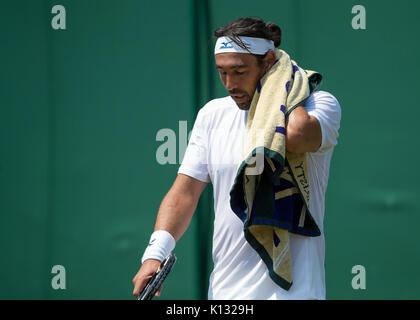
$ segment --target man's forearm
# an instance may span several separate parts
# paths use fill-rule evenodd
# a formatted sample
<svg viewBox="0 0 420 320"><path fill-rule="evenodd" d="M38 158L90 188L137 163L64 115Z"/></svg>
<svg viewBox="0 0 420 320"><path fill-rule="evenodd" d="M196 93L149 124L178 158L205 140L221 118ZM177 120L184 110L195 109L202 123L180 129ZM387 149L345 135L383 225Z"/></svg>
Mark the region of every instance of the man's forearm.
<svg viewBox="0 0 420 320"><path fill-rule="evenodd" d="M196 207L192 201L185 198L182 198L172 192L168 192L168 193L163 200L160 206L157 217L155 226L155 230L164 230L169 232L175 239L177 241L187 229L189 225Z"/></svg>
<svg viewBox="0 0 420 320"><path fill-rule="evenodd" d="M164 198L160 206L157 217L155 226L155 230L164 230L168 232L178 241L187 229L189 225L197 205L200 196L206 184L186 176L179 175L174 184Z"/></svg>

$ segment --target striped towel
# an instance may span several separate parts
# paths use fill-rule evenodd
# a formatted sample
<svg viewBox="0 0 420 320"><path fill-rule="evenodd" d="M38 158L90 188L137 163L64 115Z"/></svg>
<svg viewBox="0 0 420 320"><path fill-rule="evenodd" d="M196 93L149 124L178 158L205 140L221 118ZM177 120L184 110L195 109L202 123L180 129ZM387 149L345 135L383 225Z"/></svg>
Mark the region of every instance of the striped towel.
<svg viewBox="0 0 420 320"><path fill-rule="evenodd" d="M292 284L292 264L289 243L289 232L307 236L320 236L320 231L309 211L309 177L305 154L293 154L286 152L286 117L297 105L302 105L312 92L317 90L322 80L321 74L300 68L285 51L276 49L277 60L275 64L260 81L254 96L249 110L246 131L246 139L242 157L233 186L230 193L230 202L233 212L243 221L245 238L256 251L265 263L274 282L284 289L289 290Z"/></svg>

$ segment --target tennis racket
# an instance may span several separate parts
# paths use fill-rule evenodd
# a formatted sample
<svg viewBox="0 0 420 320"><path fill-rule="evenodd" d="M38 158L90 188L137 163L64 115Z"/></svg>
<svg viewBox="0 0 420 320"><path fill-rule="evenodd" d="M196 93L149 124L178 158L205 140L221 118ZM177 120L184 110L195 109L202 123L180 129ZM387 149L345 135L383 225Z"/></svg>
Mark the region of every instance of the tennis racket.
<svg viewBox="0 0 420 320"><path fill-rule="evenodd" d="M162 284L168 275L177 259L173 253L170 253L166 259L162 262L158 269L152 277L147 283L143 290L140 294L137 300L151 300L155 295L155 294Z"/></svg>

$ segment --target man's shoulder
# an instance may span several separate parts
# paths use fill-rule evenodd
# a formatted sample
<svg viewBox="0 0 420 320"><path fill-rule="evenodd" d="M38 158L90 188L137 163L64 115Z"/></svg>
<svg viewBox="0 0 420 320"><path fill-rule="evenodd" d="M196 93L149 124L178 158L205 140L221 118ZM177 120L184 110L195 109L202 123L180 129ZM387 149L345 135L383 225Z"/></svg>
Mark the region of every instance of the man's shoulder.
<svg viewBox="0 0 420 320"><path fill-rule="evenodd" d="M321 117L331 119L339 123L341 118L341 108L340 104L334 95L328 92L324 91L316 91L311 94L307 99L304 104L305 109L311 114L317 116L317 118Z"/></svg>
<svg viewBox="0 0 420 320"><path fill-rule="evenodd" d="M305 107L307 106L311 106L315 108L318 105L322 105L322 106L340 110L341 108L339 103L337 99L334 95L329 92L325 91L315 91L308 97L305 103Z"/></svg>
<svg viewBox="0 0 420 320"><path fill-rule="evenodd" d="M229 96L225 96L227 97L218 98L211 100L204 105L199 111L199 115L203 117L203 116L207 117L222 112L235 108L235 104L231 97Z"/></svg>

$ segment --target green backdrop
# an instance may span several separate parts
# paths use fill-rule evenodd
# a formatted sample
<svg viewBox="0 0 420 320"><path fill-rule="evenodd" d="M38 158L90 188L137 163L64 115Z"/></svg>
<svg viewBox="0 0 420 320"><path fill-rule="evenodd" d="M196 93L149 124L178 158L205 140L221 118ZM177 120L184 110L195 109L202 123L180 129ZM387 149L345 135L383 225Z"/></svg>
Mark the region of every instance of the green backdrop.
<svg viewBox="0 0 420 320"><path fill-rule="evenodd" d="M411 0L392 1L272 0L251 1L193 0L161 1L117 0L5 1L0 2L0 250L0 299L132 299L132 279L140 265L140 259L152 231L159 204L176 177L183 146L181 121L187 121L187 130L191 130L197 111L210 99L227 95L214 70L212 30L242 16L257 16L280 25L283 31L282 46L301 66L321 72L325 76L321 89L335 94L343 109L339 141L332 160L325 215L327 299L420 299L420 250L417 246L419 217L417 173L414 166L420 159L416 135L419 112L416 105L419 46L416 41L420 23L417 18L420 4ZM213 224L212 188L207 186L190 227L175 249L179 260L164 285L162 299L205 299L211 267L211 236ZM168 140L158 142L157 133L162 129L170 129L177 138L176 163L162 165L156 160L158 148ZM53 30L51 9L56 3L66 8L66 30ZM54 290L51 285L53 265L63 265L66 271L66 290ZM366 30L352 29L352 7L361 4L366 8ZM352 289L352 268L362 264L366 270L366 290Z"/></svg>

